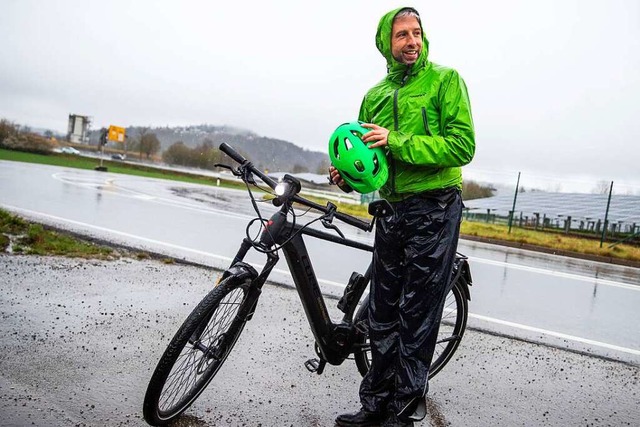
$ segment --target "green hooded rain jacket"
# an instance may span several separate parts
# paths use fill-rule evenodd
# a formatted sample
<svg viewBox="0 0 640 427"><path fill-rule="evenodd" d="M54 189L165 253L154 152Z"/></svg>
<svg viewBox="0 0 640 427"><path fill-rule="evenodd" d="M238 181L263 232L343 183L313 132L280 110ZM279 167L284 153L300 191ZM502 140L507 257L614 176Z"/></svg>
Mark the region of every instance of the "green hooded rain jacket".
<svg viewBox="0 0 640 427"><path fill-rule="evenodd" d="M388 72L385 78L367 92L361 105L359 120L381 126L390 130L388 138L388 157L390 168L390 178L380 191L380 195L390 201L399 201L417 193L451 187L462 187L461 166L468 164L473 158L475 151L475 139L469 99L464 81L455 70L428 61L428 41L423 33L423 46L417 62L411 66L400 63L393 58L391 51L392 22L397 13L404 8L400 8L386 14L380 21L376 36L376 46L386 59Z"/></svg>

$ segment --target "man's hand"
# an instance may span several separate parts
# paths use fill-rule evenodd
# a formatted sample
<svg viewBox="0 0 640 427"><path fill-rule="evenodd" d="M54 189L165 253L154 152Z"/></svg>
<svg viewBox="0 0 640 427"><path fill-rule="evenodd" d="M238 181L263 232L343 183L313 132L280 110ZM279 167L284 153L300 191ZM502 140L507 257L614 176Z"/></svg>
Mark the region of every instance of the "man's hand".
<svg viewBox="0 0 640 427"><path fill-rule="evenodd" d="M365 123L361 125L365 128L370 129L370 131L363 135L362 140L366 143L372 143L367 146L371 148L379 147L388 145L388 140L389 130L380 126L373 124Z"/></svg>
<svg viewBox="0 0 640 427"><path fill-rule="evenodd" d="M342 191L347 192L351 192L352 190L350 186L344 181L339 172L334 166L330 166L329 170L330 180L332 183L338 185L338 186Z"/></svg>

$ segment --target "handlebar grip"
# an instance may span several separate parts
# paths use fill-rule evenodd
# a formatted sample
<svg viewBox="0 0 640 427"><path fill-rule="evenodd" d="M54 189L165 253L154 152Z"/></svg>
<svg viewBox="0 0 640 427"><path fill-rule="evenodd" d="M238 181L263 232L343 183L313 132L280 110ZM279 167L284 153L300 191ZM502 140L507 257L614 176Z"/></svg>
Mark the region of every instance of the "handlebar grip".
<svg viewBox="0 0 640 427"><path fill-rule="evenodd" d="M241 164L244 164L247 160L233 148L229 145L228 144L223 142L219 147L219 149L230 157L237 162Z"/></svg>
<svg viewBox="0 0 640 427"><path fill-rule="evenodd" d="M256 175L272 188L276 188L277 182L267 176L256 168L245 158L232 147L226 143L220 143L219 149L226 154L235 161L241 165L245 165L251 173Z"/></svg>

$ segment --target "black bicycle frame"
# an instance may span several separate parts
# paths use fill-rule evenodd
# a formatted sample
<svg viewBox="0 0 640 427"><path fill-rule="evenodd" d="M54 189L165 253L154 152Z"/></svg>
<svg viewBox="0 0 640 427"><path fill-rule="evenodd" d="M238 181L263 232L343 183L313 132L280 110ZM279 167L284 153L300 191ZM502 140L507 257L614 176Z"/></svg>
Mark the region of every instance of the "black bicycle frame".
<svg viewBox="0 0 640 427"><path fill-rule="evenodd" d="M340 323L334 323L330 318L303 236L306 235L361 250L373 252L372 246L287 221L286 206L274 214L266 224L258 243L263 249L271 249L275 245L280 246L284 254L310 326L315 338L320 355L326 361L332 364L341 364L352 350L353 336L357 332L352 320L356 306L369 281L369 270L363 275L356 275L362 279L356 282L351 280L347 288L350 297L344 311L345 315ZM277 252L270 250L267 253L267 262L254 282L258 296L262 286L279 259ZM255 244L246 237L231 265L242 262L247 252Z"/></svg>
<svg viewBox="0 0 640 427"><path fill-rule="evenodd" d="M302 234L362 250L373 252L374 247L351 240L339 238L328 233L296 225L292 229L292 238L285 243L282 248L284 254L311 328L317 343L319 352L326 361L332 364L340 364L351 351L349 344L353 342L352 335L356 333L352 320L355 305L364 291L368 280L360 286L358 299L354 298L340 323L332 323L323 297Z"/></svg>
<svg viewBox="0 0 640 427"><path fill-rule="evenodd" d="M282 249L317 345L317 351L326 362L335 365L342 363L353 350L354 334L361 333L353 323L354 312L370 280L371 265L364 275L353 272L338 306L345 314L339 323L334 323L330 318L303 236L309 236L361 250L373 252L373 246L337 236L302 225L290 223L287 218L287 208L283 207L267 221L258 244L267 252L267 262L253 283L251 297L256 301L267 278L279 260L278 253L272 249L276 244ZM468 283L472 283L466 257L458 255L454 262L453 276L448 288L453 287L459 275L463 275ZM242 262L247 252L255 244L246 237L231 265ZM469 290L464 288L465 298L470 299ZM255 305L251 311L250 317L253 312Z"/></svg>

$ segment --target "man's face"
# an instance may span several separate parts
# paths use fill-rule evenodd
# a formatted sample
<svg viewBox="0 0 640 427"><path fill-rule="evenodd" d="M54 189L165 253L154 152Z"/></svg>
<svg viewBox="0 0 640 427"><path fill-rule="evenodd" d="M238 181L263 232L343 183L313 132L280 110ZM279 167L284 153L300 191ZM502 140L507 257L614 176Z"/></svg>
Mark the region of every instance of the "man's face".
<svg viewBox="0 0 640 427"><path fill-rule="evenodd" d="M392 28L391 45L392 56L399 62L409 65L416 62L422 49L422 31L417 18L408 16L395 18Z"/></svg>

